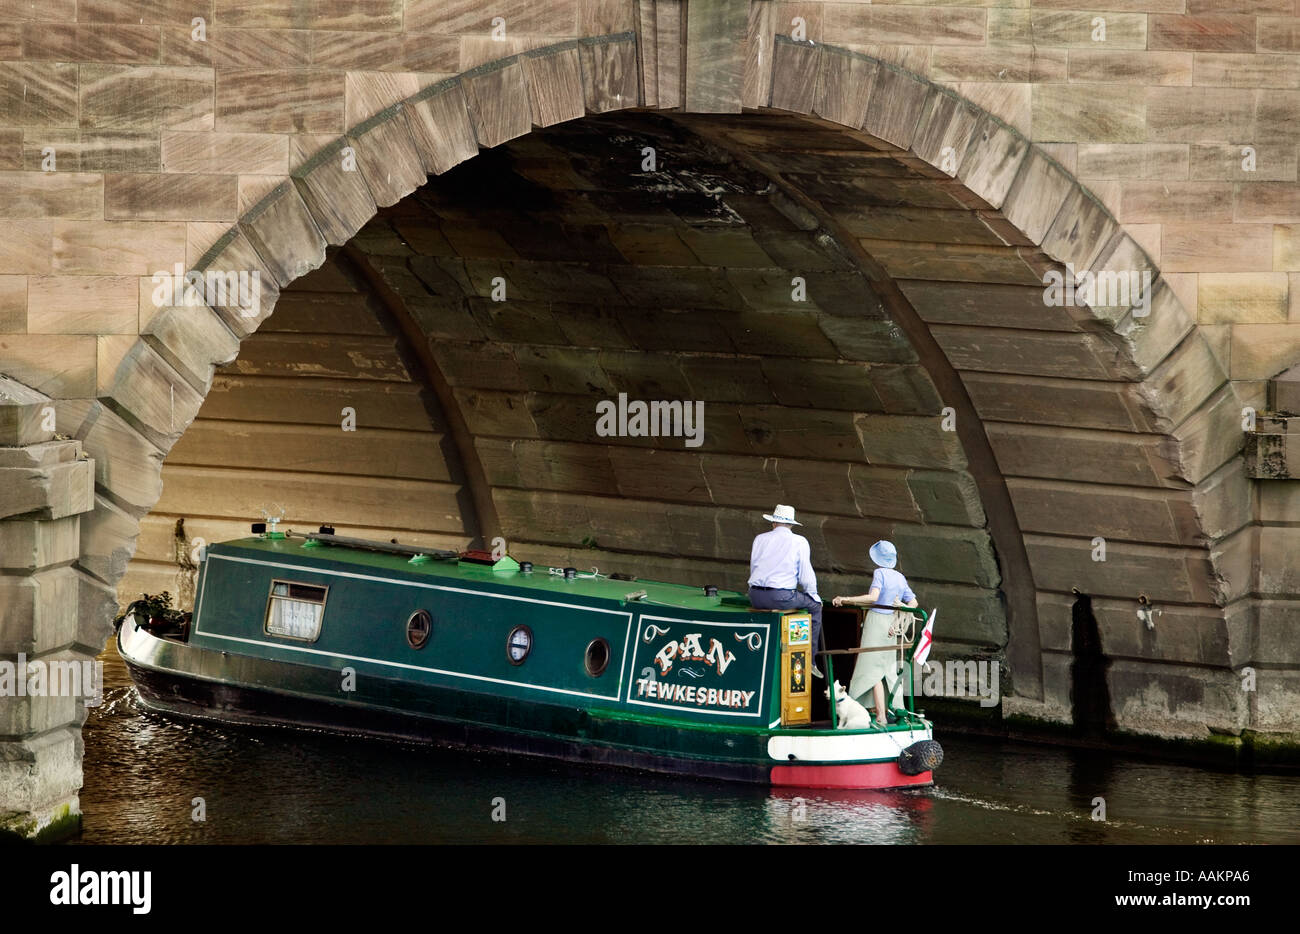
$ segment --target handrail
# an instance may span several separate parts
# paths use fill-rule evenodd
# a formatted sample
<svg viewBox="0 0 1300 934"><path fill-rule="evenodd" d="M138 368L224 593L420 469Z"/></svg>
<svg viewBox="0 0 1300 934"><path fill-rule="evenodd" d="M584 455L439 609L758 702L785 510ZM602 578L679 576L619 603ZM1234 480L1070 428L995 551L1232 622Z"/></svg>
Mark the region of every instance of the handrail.
<svg viewBox="0 0 1300 934"><path fill-rule="evenodd" d="M914 668L913 662L920 639L904 643L900 632L898 643L889 645L830 650L824 649L812 653L813 658L826 656L828 685L834 685L833 666L833 655L854 655L880 651L898 651L900 664L906 670L908 683L906 707L905 711L886 703L887 710L906 713L910 723L915 719ZM923 626L929 622L931 616L919 607L893 606L882 604L861 604L850 603L841 605L866 610L875 609L908 612L918 617ZM834 689L830 688L828 692L830 699L831 729L838 729ZM891 691L889 701L895 692Z"/></svg>

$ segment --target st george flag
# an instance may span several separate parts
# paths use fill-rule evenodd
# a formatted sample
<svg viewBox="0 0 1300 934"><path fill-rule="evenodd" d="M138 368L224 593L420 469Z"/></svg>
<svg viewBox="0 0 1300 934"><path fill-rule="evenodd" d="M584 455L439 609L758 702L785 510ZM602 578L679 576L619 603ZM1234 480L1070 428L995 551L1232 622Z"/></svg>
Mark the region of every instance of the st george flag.
<svg viewBox="0 0 1300 934"><path fill-rule="evenodd" d="M937 607L931 613L924 629L920 636L917 648L914 654L914 664L919 665L924 665L932 648L934 622L937 615Z"/></svg>

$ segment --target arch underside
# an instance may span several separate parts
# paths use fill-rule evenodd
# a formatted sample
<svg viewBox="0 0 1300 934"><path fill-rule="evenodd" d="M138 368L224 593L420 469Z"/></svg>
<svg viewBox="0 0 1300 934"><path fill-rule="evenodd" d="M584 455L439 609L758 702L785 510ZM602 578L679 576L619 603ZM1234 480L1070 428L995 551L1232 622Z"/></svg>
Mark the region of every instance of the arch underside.
<svg viewBox="0 0 1300 934"><path fill-rule="evenodd" d="M214 269L260 268L285 291L253 321L219 308L202 327L169 325L165 311L95 411L100 431L119 422L143 434L150 459L169 449L162 490L104 479L84 536L118 534L149 509L124 595L180 579L175 519L184 518L187 537L231 538L265 505L284 504L289 524L457 545L500 532L523 558L743 589L750 541L775 502L797 507L827 594L865 591L872 541L890 537L924 603L941 607L943 655L1004 658L1026 711L1068 720L1072 591L1089 594L1109 653L1120 726L1174 733L1238 718L1229 682L1250 637L1233 614L1248 591L1239 503L1248 487L1231 446L1210 441L1239 408L1220 366L1147 260L1095 204L1066 192L1054 212L1024 208L1063 172L1032 154L1002 183L950 176L905 146L815 117L768 110L729 117L625 113L559 124L497 145L401 199L416 177L407 153L385 150L384 185L358 144L362 172L343 174L329 152L244 221L206 262ZM1150 315L1138 321L1127 310L1045 305L1042 274L1068 255L1082 268L1144 268L1157 277ZM704 402L703 440L597 436L595 402L618 398ZM179 372L196 421L184 434L134 405L128 385L146 364ZM1163 611L1156 636L1135 624L1139 593ZM980 166L979 134L998 145L995 127L971 131L967 161ZM129 555L117 550L96 572L114 584ZM95 419L87 417L77 432L94 454ZM341 409L355 408L357 432L341 431ZM506 282L507 301L493 301L494 280ZM232 359L211 378L204 362Z"/></svg>

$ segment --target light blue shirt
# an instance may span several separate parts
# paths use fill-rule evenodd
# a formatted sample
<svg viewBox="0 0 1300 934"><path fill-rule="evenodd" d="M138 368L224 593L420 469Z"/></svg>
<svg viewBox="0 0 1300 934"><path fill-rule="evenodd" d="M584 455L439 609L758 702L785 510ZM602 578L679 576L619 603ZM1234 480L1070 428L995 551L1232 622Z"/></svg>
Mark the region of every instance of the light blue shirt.
<svg viewBox="0 0 1300 934"><path fill-rule="evenodd" d="M895 570L877 567L874 572L870 589L880 589L876 603L891 606L910 602L916 598L903 574Z"/></svg>
<svg viewBox="0 0 1300 934"><path fill-rule="evenodd" d="M820 602L815 574L810 559L810 547L806 538L796 534L787 526L782 526L756 536L752 545L749 585L792 590L801 585L804 592Z"/></svg>

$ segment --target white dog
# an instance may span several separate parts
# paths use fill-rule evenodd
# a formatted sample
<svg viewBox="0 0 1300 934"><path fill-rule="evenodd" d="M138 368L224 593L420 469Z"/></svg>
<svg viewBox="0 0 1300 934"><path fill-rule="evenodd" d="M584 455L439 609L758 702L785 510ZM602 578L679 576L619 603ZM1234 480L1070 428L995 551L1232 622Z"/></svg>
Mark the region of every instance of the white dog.
<svg viewBox="0 0 1300 934"><path fill-rule="evenodd" d="M834 682L836 711L838 716L838 729L871 729L875 725L873 719L866 709L857 701L847 694L846 689L837 681ZM829 685L825 692L825 696L830 699L830 689Z"/></svg>

